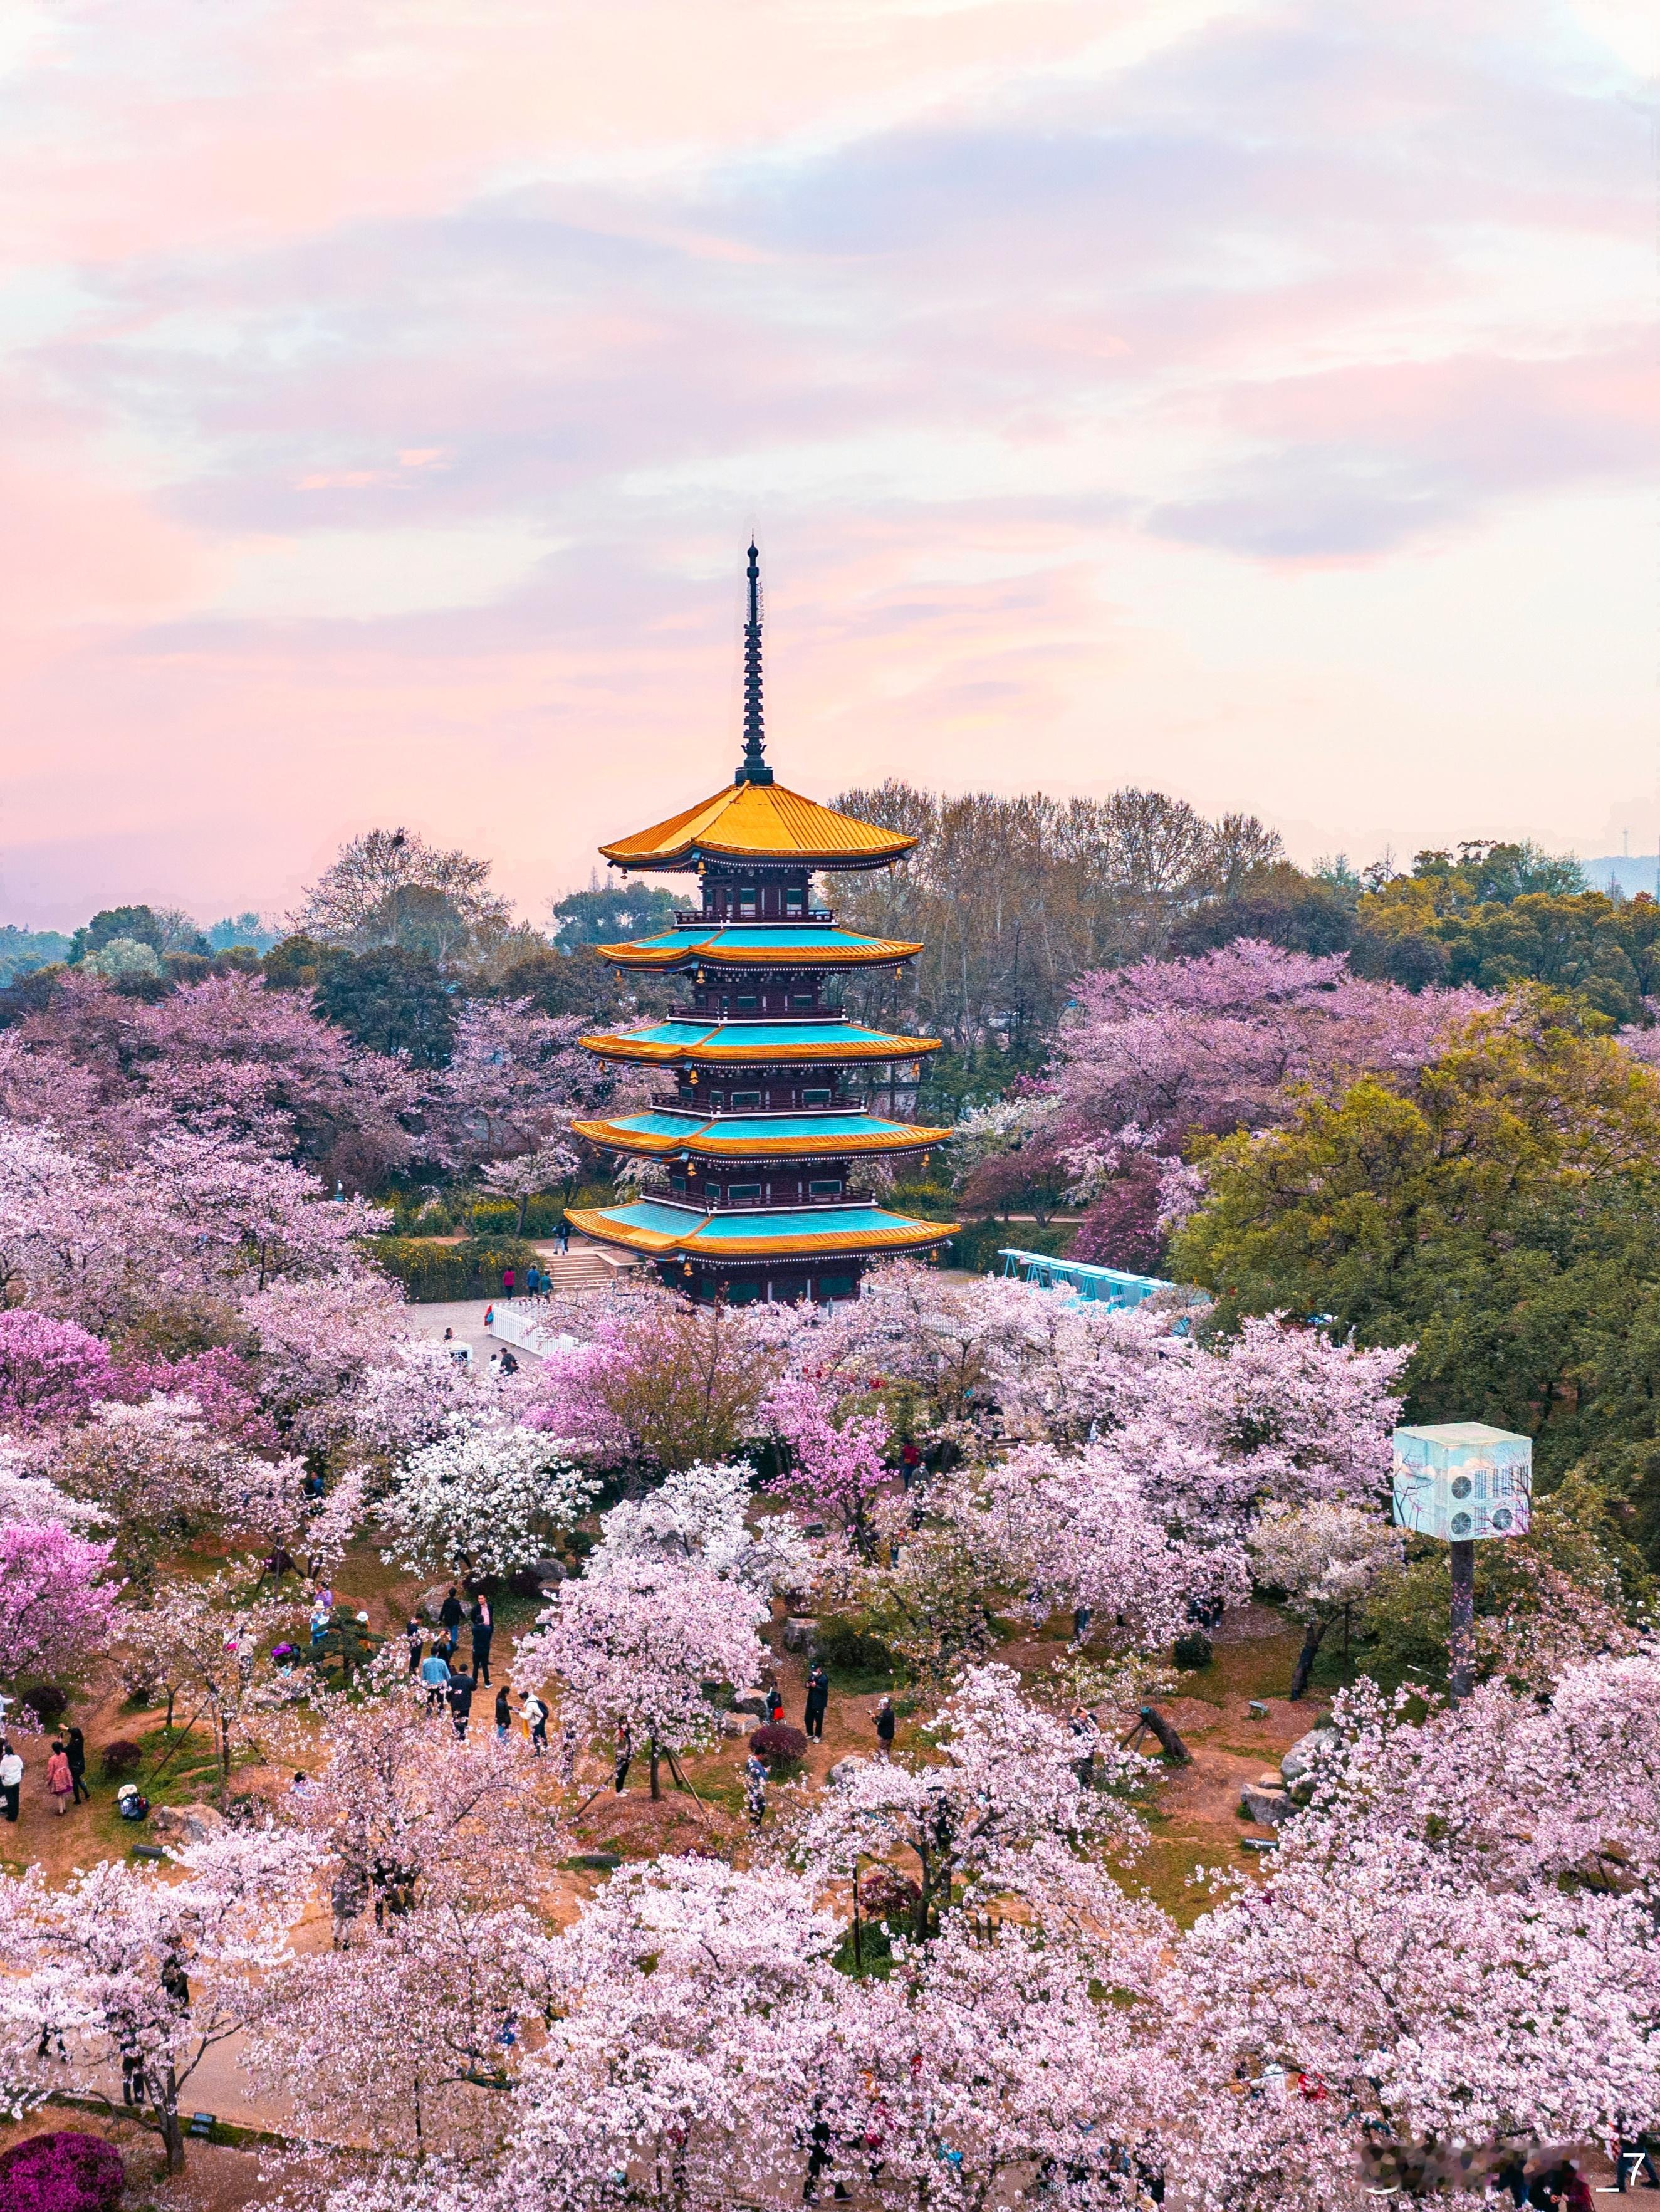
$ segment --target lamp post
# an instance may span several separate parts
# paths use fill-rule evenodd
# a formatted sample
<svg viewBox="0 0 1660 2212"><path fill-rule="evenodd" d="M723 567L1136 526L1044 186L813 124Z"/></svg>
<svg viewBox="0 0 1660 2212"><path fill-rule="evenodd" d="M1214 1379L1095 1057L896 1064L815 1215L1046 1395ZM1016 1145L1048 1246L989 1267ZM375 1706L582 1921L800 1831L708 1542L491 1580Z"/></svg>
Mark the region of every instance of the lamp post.
<svg viewBox="0 0 1660 2212"><path fill-rule="evenodd" d="M1392 1516L1397 1526L1448 1544L1451 1579L1449 1693L1455 1706L1469 1696L1475 1686L1474 1573L1475 1543L1525 1534L1530 1525L1531 1439L1477 1421L1397 1428L1393 1434Z"/></svg>

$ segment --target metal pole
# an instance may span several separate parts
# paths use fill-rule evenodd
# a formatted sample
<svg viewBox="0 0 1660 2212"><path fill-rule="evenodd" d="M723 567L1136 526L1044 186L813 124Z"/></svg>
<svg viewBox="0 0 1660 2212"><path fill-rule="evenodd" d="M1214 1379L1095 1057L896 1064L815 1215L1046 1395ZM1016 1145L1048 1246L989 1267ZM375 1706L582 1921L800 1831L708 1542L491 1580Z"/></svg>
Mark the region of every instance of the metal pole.
<svg viewBox="0 0 1660 2212"><path fill-rule="evenodd" d="M1475 1541L1457 1540L1449 1546L1451 1583L1450 1650L1450 1691L1451 1702L1456 1705L1472 1694L1475 1686L1474 1581Z"/></svg>

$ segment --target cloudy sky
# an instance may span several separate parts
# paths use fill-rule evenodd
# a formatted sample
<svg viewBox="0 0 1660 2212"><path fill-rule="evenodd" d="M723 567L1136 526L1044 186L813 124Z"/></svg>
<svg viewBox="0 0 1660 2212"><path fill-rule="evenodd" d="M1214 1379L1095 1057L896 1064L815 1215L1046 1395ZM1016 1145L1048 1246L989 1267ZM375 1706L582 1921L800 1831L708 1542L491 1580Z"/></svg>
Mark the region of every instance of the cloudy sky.
<svg viewBox="0 0 1660 2212"><path fill-rule="evenodd" d="M893 774L945 786L1099 793L1134 782L1267 816L1300 859L1512 833L1590 853L1655 850L1659 817L1654 92L1658 18L1622 0L13 0L0 18L0 299L5 429L0 490L0 920L58 926L118 898L280 910L348 833L397 822L486 854L528 915L587 875L594 847L717 788L737 758L742 546L758 530L768 584L767 726L783 779L818 795Z"/></svg>

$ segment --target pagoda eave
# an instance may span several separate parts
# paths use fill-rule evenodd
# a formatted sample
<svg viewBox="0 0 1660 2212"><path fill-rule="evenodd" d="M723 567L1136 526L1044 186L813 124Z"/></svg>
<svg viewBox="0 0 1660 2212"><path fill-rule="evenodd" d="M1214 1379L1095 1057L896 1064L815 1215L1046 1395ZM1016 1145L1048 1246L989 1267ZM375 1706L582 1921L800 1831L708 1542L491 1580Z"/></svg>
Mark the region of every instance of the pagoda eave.
<svg viewBox="0 0 1660 2212"><path fill-rule="evenodd" d="M584 1235L650 1257L680 1256L720 1264L730 1260L786 1260L926 1249L948 1241L961 1226L956 1223L922 1223L869 1209L875 1218L867 1225L780 1230L745 1236L736 1229L741 1215L689 1216L683 1231L627 1218L607 1209L570 1209L567 1217L573 1227Z"/></svg>
<svg viewBox="0 0 1660 2212"><path fill-rule="evenodd" d="M600 1058L657 1066L736 1067L793 1065L803 1066L904 1061L928 1056L941 1049L941 1040L924 1038L891 1038L855 1042L764 1044L754 1040L727 1044L642 1042L609 1034L581 1036L580 1045Z"/></svg>
<svg viewBox="0 0 1660 2212"><path fill-rule="evenodd" d="M600 1147L645 1158L666 1158L676 1155L718 1159L812 1160L856 1155L864 1157L928 1151L944 1144L952 1133L949 1129L904 1123L875 1131L763 1136L748 1134L741 1122L717 1122L676 1133L631 1128L626 1121L585 1121L572 1123L573 1133Z"/></svg>
<svg viewBox="0 0 1660 2212"><path fill-rule="evenodd" d="M619 967L666 973L710 966L724 972L896 966L916 957L923 949L919 944L873 939L854 945L814 945L787 946L722 943L713 937L683 946L659 947L646 942L632 945L599 945L593 948L598 957ZM720 934L736 937L737 933L723 931Z"/></svg>

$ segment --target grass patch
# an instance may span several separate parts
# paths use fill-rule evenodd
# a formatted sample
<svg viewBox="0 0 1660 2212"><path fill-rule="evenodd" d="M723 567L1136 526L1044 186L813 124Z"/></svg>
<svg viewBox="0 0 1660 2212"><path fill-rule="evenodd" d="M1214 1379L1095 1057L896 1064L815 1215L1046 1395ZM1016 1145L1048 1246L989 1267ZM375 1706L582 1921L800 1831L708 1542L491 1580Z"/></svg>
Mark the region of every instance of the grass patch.
<svg viewBox="0 0 1660 2212"><path fill-rule="evenodd" d="M1289 1626L1280 1635L1214 1646L1211 1660L1205 1667L1180 1674L1178 1684L1179 1694L1194 1697L1224 1709L1241 1707L1251 1700L1287 1697L1301 1640L1300 1633Z"/></svg>
<svg viewBox="0 0 1660 2212"><path fill-rule="evenodd" d="M1213 1905L1209 1891L1190 1879L1198 1865L1239 1861L1243 1856L1233 1844L1219 1838L1199 1838L1175 1832L1155 1837L1132 1865L1123 1869L1118 1877L1127 1892L1143 1893L1183 1929L1188 1929Z"/></svg>

